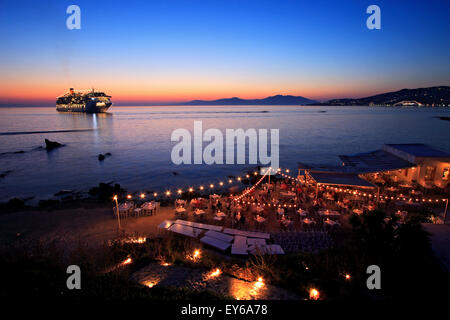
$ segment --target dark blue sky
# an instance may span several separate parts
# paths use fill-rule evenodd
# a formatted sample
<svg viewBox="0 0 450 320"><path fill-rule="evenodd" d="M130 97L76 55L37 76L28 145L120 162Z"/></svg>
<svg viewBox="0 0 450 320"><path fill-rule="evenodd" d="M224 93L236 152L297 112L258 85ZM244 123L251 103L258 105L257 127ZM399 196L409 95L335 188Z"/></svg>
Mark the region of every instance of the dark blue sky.
<svg viewBox="0 0 450 320"><path fill-rule="evenodd" d="M198 98L207 99L235 96L253 98L276 94L294 94L316 99L325 99L335 97L357 97L396 89L450 84L450 1L348 1L277 1L253 0L127 1L16 1L0 0L0 69L0 101L51 100L69 87L88 88L92 86L103 88L121 101L174 101ZM67 30L66 25L66 7L75 3L81 7L81 30ZM367 30L366 25L366 7L376 3L381 9L381 30Z"/></svg>

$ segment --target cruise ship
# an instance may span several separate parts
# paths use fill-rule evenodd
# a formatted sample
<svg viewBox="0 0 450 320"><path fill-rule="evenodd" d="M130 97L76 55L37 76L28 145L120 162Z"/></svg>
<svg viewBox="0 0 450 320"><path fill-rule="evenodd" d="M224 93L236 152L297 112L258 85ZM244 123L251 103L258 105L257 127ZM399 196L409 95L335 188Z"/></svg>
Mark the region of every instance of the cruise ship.
<svg viewBox="0 0 450 320"><path fill-rule="evenodd" d="M111 96L106 95L104 92L100 92L93 90L80 90L76 91L71 87L68 92L57 98L56 103L56 110L60 112L76 112L93 113L97 113L106 112L107 110L112 104L110 100Z"/></svg>

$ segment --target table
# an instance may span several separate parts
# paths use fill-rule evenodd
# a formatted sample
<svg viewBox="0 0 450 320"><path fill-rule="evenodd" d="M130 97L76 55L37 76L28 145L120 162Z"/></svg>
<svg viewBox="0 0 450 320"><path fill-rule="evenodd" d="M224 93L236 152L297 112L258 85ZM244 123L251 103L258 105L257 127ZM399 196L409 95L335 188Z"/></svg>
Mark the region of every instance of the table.
<svg viewBox="0 0 450 320"><path fill-rule="evenodd" d="M262 223L266 221L266 219L258 215L255 219L258 223Z"/></svg>
<svg viewBox="0 0 450 320"><path fill-rule="evenodd" d="M149 202L145 202L141 207L142 210L144 214L151 215L152 215L156 207L155 203Z"/></svg>
<svg viewBox="0 0 450 320"><path fill-rule="evenodd" d="M205 214L205 211L201 209L196 209L194 212L195 215L201 215Z"/></svg>
<svg viewBox="0 0 450 320"><path fill-rule="evenodd" d="M297 195L293 192L289 191L285 192L280 192L280 196L291 197L293 197Z"/></svg>
<svg viewBox="0 0 450 320"><path fill-rule="evenodd" d="M315 222L315 221L311 219L306 218L301 221L305 224L314 224Z"/></svg>
<svg viewBox="0 0 450 320"><path fill-rule="evenodd" d="M182 207L179 207L175 209L175 212L178 213L185 213L186 211L186 209Z"/></svg>
<svg viewBox="0 0 450 320"><path fill-rule="evenodd" d="M132 207L133 206L129 203L123 203L119 205L119 210L130 210Z"/></svg>
<svg viewBox="0 0 450 320"><path fill-rule="evenodd" d="M256 212L260 213L264 211L264 208L260 206L257 206L255 209Z"/></svg>
<svg viewBox="0 0 450 320"><path fill-rule="evenodd" d="M328 219L326 219L325 221L324 219L324 224L330 225L331 226L337 225L338 223L332 220Z"/></svg>
<svg viewBox="0 0 450 320"><path fill-rule="evenodd" d="M336 211L328 210L321 210L320 212L319 210L319 215L326 216L340 216L340 213Z"/></svg>
<svg viewBox="0 0 450 320"><path fill-rule="evenodd" d="M300 208L300 209L297 210L298 214L301 216L305 216L306 218L307 212L307 211Z"/></svg>
<svg viewBox="0 0 450 320"><path fill-rule="evenodd" d="M363 210L361 209L355 209L354 208L353 213L359 214L358 215L363 213Z"/></svg>

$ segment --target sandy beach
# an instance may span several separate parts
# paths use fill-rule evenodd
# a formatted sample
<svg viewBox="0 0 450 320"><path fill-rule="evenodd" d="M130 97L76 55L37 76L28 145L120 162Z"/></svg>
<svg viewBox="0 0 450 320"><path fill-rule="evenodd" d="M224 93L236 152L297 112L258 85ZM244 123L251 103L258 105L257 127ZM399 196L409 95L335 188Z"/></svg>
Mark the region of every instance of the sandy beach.
<svg viewBox="0 0 450 320"><path fill-rule="evenodd" d="M38 241L60 241L64 246L68 248L72 247L81 241L92 247L100 246L105 242L118 236L117 220L114 216L112 207L106 205L105 207L90 209L81 208L75 209L67 209L50 211L44 210L37 210L18 212L0 215L0 241L4 244L13 244L21 242ZM173 208L169 207L161 207L157 215L153 216L122 219L121 223L122 231L128 234L134 234L147 237L158 233L157 226L164 220L174 218Z"/></svg>

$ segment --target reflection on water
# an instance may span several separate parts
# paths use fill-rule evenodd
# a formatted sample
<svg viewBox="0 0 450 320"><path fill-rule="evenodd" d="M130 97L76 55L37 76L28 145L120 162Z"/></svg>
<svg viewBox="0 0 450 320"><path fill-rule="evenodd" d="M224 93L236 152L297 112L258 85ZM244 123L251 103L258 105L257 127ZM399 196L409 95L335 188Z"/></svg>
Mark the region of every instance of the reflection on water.
<svg viewBox="0 0 450 320"><path fill-rule="evenodd" d="M295 170L298 161L339 165L338 155L370 151L378 148L384 143L427 143L450 151L449 123L433 117L440 116L450 116L450 110L417 108L319 107L271 106L204 106L200 107L180 106L176 107L113 107L105 114L58 113L52 108L0 108L0 133L21 132L35 132L31 134L0 135L0 171L12 171L0 181L0 195L2 199L33 196L48 198L62 189L85 191L101 182L115 181L131 191L150 193L163 191L168 188L217 184L230 175L237 175L250 166L242 165L173 165L170 158L171 147L175 144L170 141L172 130L184 128L192 132L194 120L203 120L203 131L214 127L224 132L228 128L280 129L280 165ZM65 144L63 148L48 153L36 148L44 145L45 138ZM103 162L98 162L98 153L112 153Z"/></svg>

